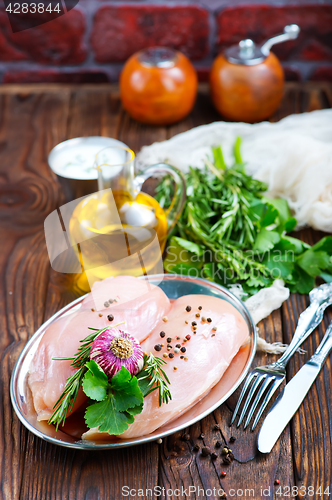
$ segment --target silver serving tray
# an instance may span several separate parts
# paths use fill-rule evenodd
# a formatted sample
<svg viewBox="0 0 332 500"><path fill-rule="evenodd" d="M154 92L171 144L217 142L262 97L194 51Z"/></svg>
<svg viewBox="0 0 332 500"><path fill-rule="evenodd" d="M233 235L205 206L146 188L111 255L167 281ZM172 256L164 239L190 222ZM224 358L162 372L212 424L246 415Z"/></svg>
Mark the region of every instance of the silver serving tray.
<svg viewBox="0 0 332 500"><path fill-rule="evenodd" d="M175 275L153 275L146 278L149 282L160 286L170 299L175 299L187 294L203 294L218 297L232 303L244 317L249 329L249 342L240 350L219 382L205 397L184 413L172 421L164 425L150 434L137 438L124 440L110 436L110 441L84 441L75 436L75 432L71 430L70 424L63 430L56 431L55 427L44 422L38 422L27 381L30 363L44 333L50 324L62 316L70 314L80 308L82 302L86 295L70 303L54 315L39 328L28 342L18 358L12 374L10 388L11 400L15 411L22 424L34 434L50 443L70 448L97 450L125 447L150 442L174 433L197 422L209 414L225 402L243 381L249 370L256 351L257 337L256 328L248 311L243 302L226 289L212 282L199 278ZM74 417L69 417L68 421Z"/></svg>

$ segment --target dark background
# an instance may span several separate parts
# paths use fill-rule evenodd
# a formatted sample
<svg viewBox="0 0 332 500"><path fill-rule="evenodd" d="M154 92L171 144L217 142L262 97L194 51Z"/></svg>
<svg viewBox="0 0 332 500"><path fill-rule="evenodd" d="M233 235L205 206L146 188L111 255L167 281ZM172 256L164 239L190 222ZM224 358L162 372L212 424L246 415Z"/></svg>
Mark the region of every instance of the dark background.
<svg viewBox="0 0 332 500"><path fill-rule="evenodd" d="M280 57L288 80L302 81L309 80L332 80L332 1L302 1L273 0L263 1L233 0L193 0L189 1L157 0L129 0L125 2L118 0L80 0L77 6L51 22L13 34L3 2L0 3L0 83L39 82L116 82L124 61L134 52L144 47L156 45L167 45L182 51L193 61L201 81L207 80L209 69L214 56L226 47L248 37L260 42L282 31L286 24L297 23L301 28L299 39L274 47L273 51ZM66 0L70 9L76 0Z"/></svg>

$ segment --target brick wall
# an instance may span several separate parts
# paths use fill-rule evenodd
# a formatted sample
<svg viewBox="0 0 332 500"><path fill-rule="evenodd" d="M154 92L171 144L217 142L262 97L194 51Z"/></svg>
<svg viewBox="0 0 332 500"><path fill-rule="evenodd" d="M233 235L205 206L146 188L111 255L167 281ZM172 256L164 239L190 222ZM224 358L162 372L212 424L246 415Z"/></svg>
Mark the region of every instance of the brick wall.
<svg viewBox="0 0 332 500"><path fill-rule="evenodd" d="M78 5L61 17L43 25L16 33L12 32L4 7L0 8L0 82L104 82L117 80L123 63L132 53L147 46L158 45L170 46L182 51L193 61L201 80L206 80L212 60L219 51L245 38L260 42L282 31L285 24L300 24L301 32L297 40L276 46L273 50L281 60L288 80L332 80L332 0L235 0L231 1L219 0L126 0L80 0Z"/></svg>

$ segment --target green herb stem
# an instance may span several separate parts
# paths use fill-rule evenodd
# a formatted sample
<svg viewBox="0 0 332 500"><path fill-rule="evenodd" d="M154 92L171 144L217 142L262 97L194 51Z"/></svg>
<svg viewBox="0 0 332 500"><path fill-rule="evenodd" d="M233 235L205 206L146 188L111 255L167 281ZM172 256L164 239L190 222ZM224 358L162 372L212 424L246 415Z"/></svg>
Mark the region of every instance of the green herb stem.
<svg viewBox="0 0 332 500"><path fill-rule="evenodd" d="M72 361L71 366L77 369L67 380L63 391L53 408L55 410L48 421L49 424L54 424L58 430L59 425L64 425L67 413L71 411L77 397L78 391L83 381L84 376L87 370L85 365L89 360L91 346L95 339L103 332L109 328L109 326L99 330L89 327L88 328L94 331L82 340L80 340L80 344L81 344L76 353L73 357L62 357L52 358L53 360L62 361L68 360ZM122 322L111 327L119 326Z"/></svg>
<svg viewBox="0 0 332 500"><path fill-rule="evenodd" d="M168 376L162 368L163 365L167 364L167 362L159 357L155 356L150 353L149 356L145 356L144 363L144 368L137 376L138 381L142 380L147 379L149 382L144 392L144 398L149 394L155 390L159 390L159 405L160 407L163 403L168 404L172 398L170 390L168 386L170 383Z"/></svg>

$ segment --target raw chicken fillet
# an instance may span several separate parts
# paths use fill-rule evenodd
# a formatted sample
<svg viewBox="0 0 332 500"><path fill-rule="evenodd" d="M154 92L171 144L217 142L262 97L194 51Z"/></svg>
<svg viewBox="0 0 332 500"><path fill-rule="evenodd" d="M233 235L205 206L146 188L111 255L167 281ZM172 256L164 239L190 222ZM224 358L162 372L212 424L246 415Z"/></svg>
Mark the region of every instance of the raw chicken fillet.
<svg viewBox="0 0 332 500"><path fill-rule="evenodd" d="M182 414L201 399L216 385L243 344L248 340L249 332L247 324L241 314L227 301L214 297L203 295L188 295L174 301L166 323L161 320L151 334L142 344L143 350L165 359L167 363L164 368L171 383L170 388L172 399L168 404L158 405L158 390L154 391L144 399L144 405L142 413L135 416L135 422L129 426L128 430L118 437L128 439L146 435ZM100 432L96 429L91 429L81 437L90 440L107 439L108 435ZM186 352L173 353L178 343ZM154 348L158 344L165 344L158 353ZM170 336L171 340L171 350L167 350L167 340ZM161 331L165 332L165 338L160 336ZM191 306L190 312L186 311L186 306ZM188 340L184 340L187 335L192 337ZM174 354L173 358L168 357L170 353ZM192 321L197 324L192 327Z"/></svg>
<svg viewBox="0 0 332 500"><path fill-rule="evenodd" d="M62 317L51 324L46 331L41 340L30 367L28 379L28 383L31 390L34 406L38 416L38 420L48 420L53 412L53 407L63 391L66 381L75 371L70 365L72 361L57 361L52 359L56 357L73 357L77 351L81 340L91 333L88 327L101 329L107 326L112 326L120 322L126 321L120 328L131 333L141 342L145 340L158 323L169 311L171 306L168 298L160 288L147 282L133 277L122 276L113 278L108 278L101 282L95 283L90 294L83 301L78 311ZM80 389L72 411L73 412L87 399L82 390ZM107 316L112 314L114 318L111 322ZM103 304L114 301L107 307Z"/></svg>

